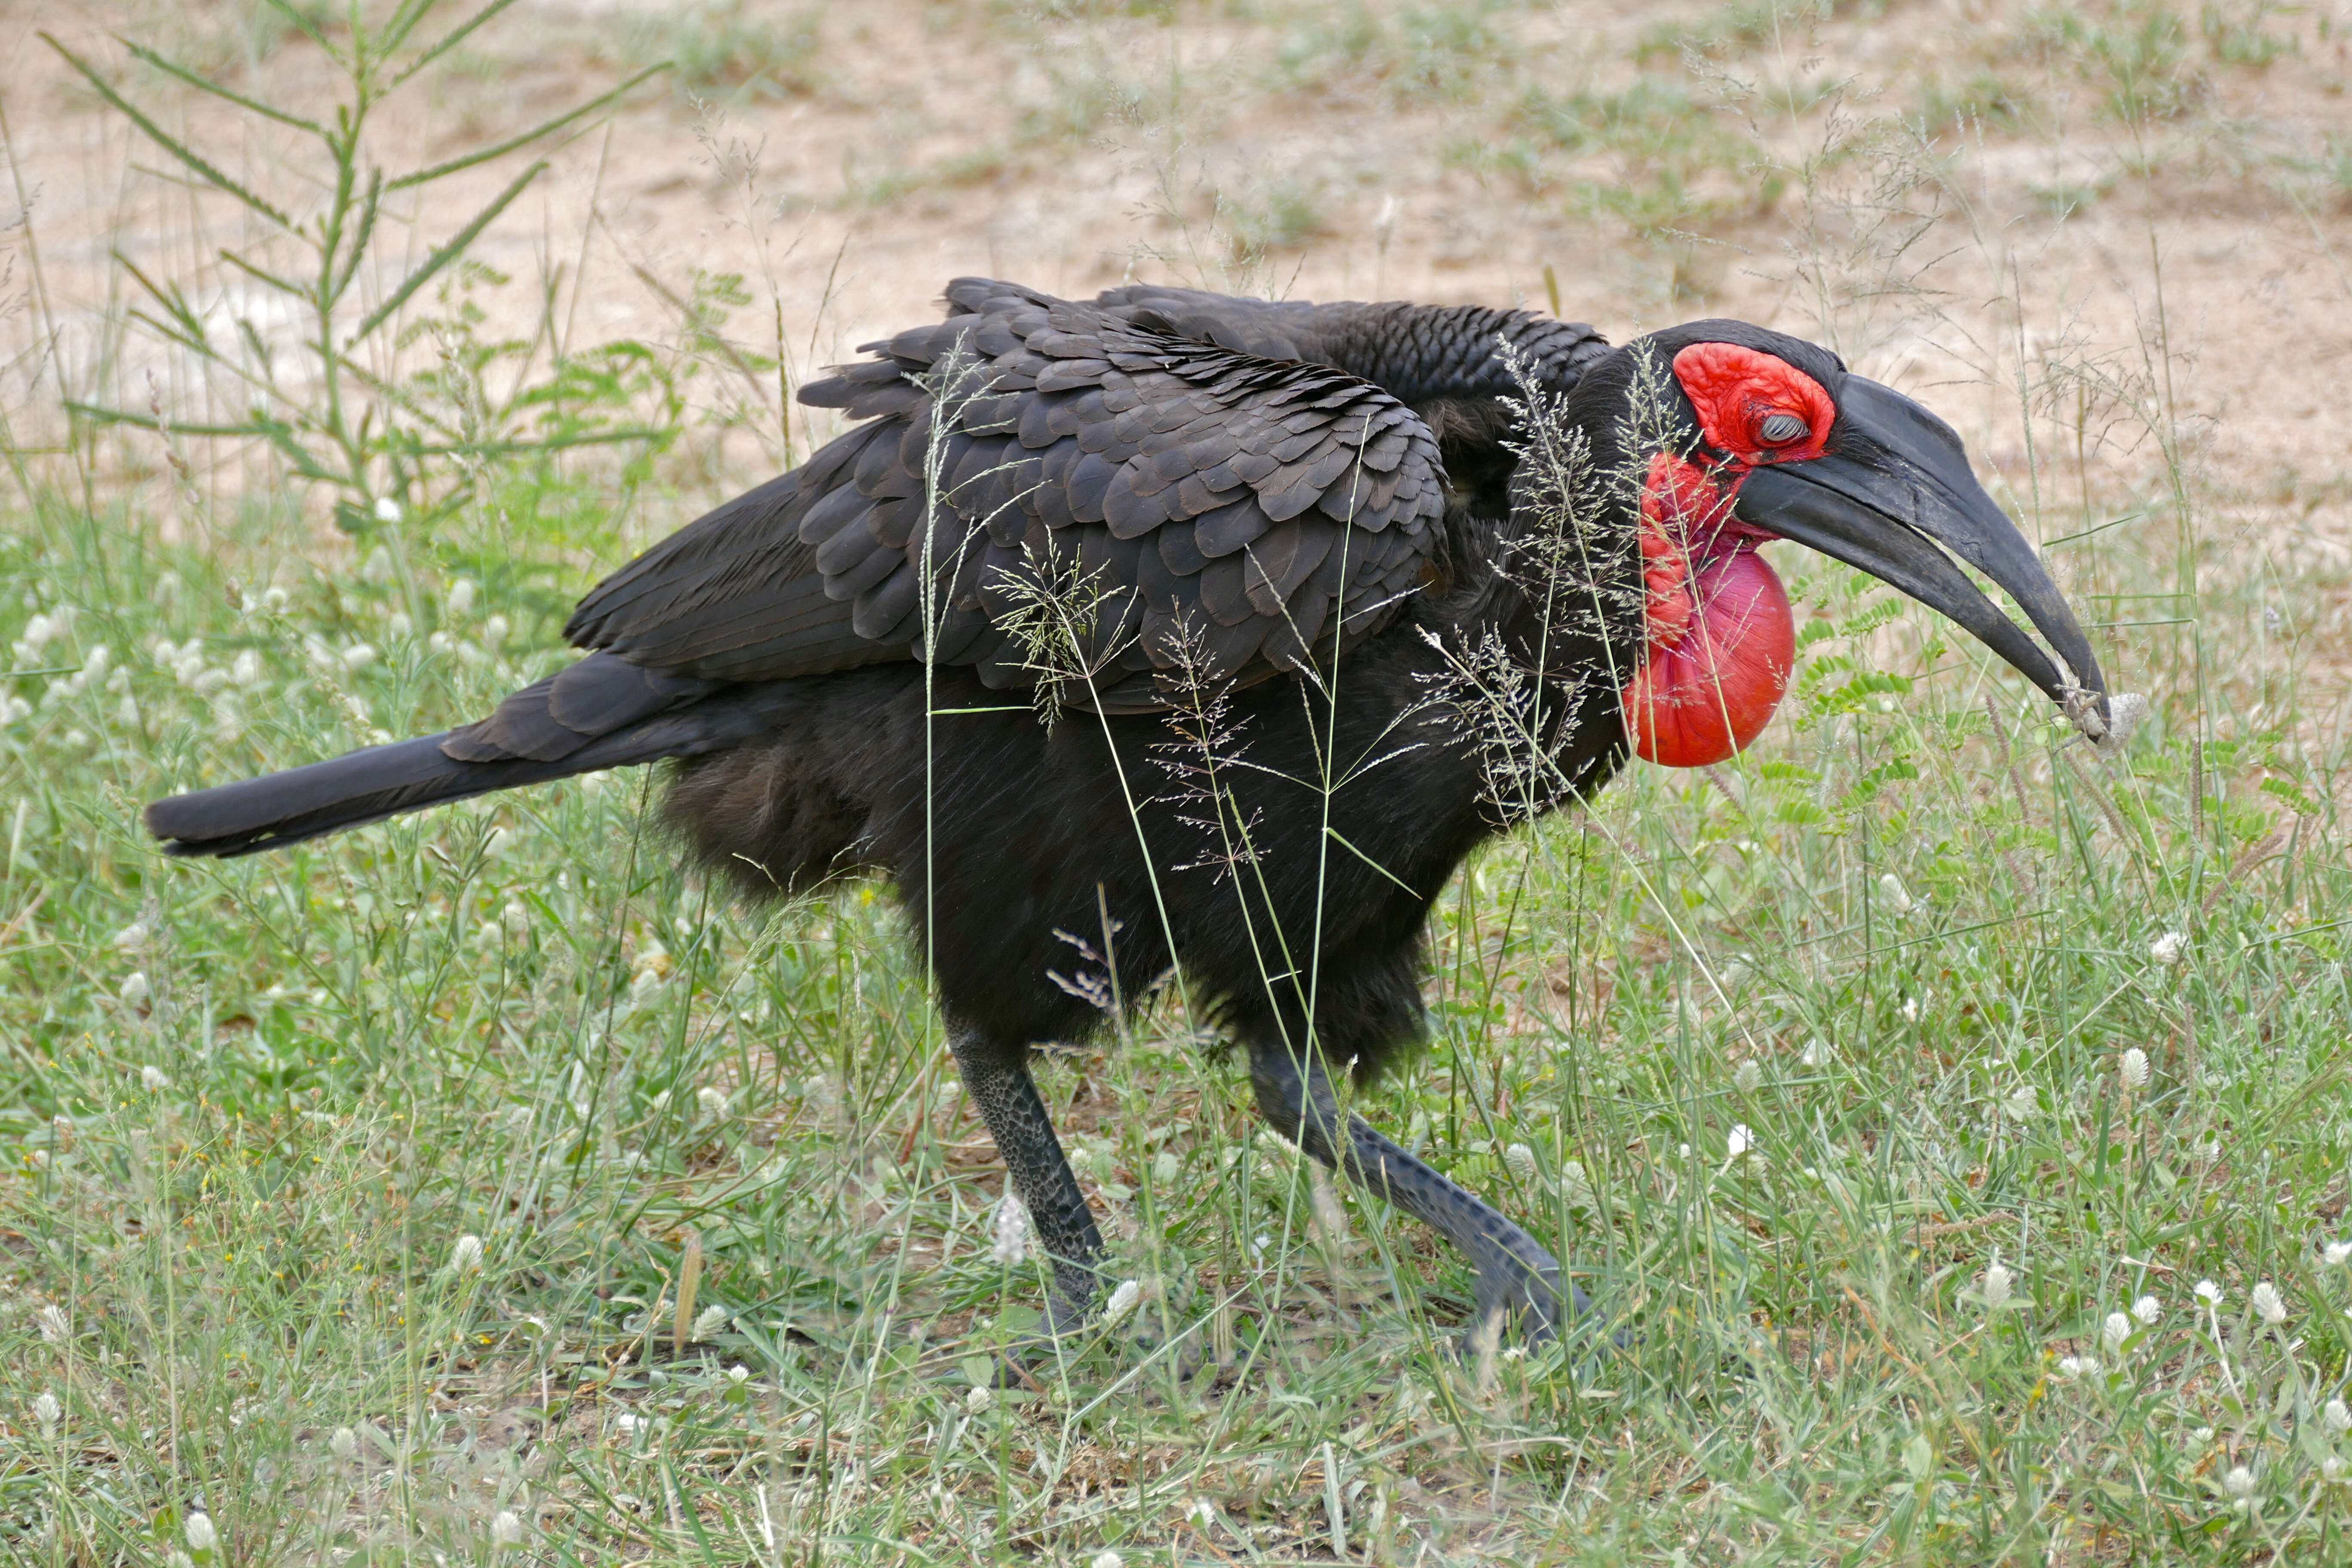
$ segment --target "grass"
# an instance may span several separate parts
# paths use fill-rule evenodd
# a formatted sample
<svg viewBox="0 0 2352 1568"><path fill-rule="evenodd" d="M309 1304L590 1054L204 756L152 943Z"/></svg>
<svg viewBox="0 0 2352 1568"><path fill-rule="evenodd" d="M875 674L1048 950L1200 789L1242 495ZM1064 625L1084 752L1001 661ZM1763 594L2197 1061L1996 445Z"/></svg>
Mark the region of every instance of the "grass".
<svg viewBox="0 0 2352 1568"><path fill-rule="evenodd" d="M989 1387L1001 1349L1035 1327L1042 1281L992 1251L1000 1167L956 1084L899 917L873 888L755 915L673 871L635 773L502 797L226 867L161 862L134 825L151 797L456 722L560 664L562 612L633 529L660 528L741 478L715 457L781 372L727 335L770 300L727 273L674 284L675 338L570 342L559 279L514 280L450 260L339 415L289 423L327 479L242 489L189 467L205 437L157 415L11 460L0 534L0 1541L13 1562L274 1563L350 1559L759 1562L2021 1562L2336 1560L2347 1525L2352 1270L2337 1255L2352 1150L2343 1051L2352 986L2342 718L2323 639L2348 583L2336 552L2245 545L2234 496L2182 451L2160 308L2138 341L1986 348L1982 377L2016 394L1972 441L2029 450L2006 495L2157 713L2122 759L2086 758L2013 677L1888 590L1788 548L1777 552L1803 626L1799 679L1765 742L1714 773L1632 772L1597 804L1500 839L1447 889L1433 932L1430 1048L1366 1106L1379 1124L1535 1228L1635 1331L1622 1351L1460 1353L1471 1284L1458 1258L1261 1136L1240 1074L1166 998L1117 1047L1051 1051L1040 1076L1139 1302L1016 1389ZM1677 158L1664 86L1562 90L1549 104L1608 156ZM1840 226L1890 275L1902 247L1830 204L1864 156L1790 182L1789 222ZM1823 288L1820 335L1873 340L1893 289ZM543 331L510 341L476 309L513 289L546 295ZM2163 53L2221 22L2125 60L2147 120ZM281 357L269 394L298 412L322 384ZM1421 80L1363 53L1347 68L1391 85Z"/></svg>

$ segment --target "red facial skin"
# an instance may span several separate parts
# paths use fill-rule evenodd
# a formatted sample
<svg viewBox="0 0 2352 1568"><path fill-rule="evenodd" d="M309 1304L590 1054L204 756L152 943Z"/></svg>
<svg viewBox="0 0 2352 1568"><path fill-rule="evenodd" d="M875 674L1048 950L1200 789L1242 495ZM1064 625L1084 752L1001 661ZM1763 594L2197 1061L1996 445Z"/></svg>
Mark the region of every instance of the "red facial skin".
<svg viewBox="0 0 2352 1568"><path fill-rule="evenodd" d="M1748 472L1760 463L1816 458L1825 446L1835 408L1825 389L1785 361L1737 345L1704 342L1683 349L1673 362L1676 376L1697 414L1702 436L1724 458L1708 465L1660 453L1654 458L1642 500L1641 544L1645 588L1646 659L1621 693L1640 756L1666 766L1695 767L1716 763L1741 751L1760 733L1785 691L1794 661L1793 620L1782 584L1756 550L1775 536L1730 516L1731 505ZM1762 440L1765 421L1784 412L1804 420L1803 436L1774 447Z"/></svg>

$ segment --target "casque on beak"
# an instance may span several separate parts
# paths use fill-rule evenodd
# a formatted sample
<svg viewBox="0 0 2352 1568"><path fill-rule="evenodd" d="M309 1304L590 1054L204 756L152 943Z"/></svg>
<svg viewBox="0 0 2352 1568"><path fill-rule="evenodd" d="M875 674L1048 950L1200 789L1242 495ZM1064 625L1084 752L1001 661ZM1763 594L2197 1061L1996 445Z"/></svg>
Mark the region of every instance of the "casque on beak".
<svg viewBox="0 0 2352 1568"><path fill-rule="evenodd" d="M1839 390L1836 419L1821 457L1755 467L1738 491L1734 510L1738 519L1866 571L1962 626L2043 690L2094 742L2106 741L2114 722L2105 679L2074 616L2022 534L1978 483L1956 431L1927 409L1881 384L1849 374ZM2016 600L2047 645L2046 650L1998 608L1945 551L1983 573Z"/></svg>

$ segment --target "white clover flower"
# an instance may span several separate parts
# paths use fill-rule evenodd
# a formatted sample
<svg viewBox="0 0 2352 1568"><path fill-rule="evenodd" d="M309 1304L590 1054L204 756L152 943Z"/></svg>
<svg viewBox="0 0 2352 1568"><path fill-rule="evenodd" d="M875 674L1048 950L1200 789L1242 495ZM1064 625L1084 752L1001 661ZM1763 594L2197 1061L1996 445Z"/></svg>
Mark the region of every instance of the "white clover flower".
<svg viewBox="0 0 2352 1568"><path fill-rule="evenodd" d="M446 592L445 604L448 613L454 617L464 617L471 615L478 587L471 578L460 577L450 584Z"/></svg>
<svg viewBox="0 0 2352 1568"><path fill-rule="evenodd" d="M1004 1268L1017 1267L1028 1258L1029 1226L1028 1214L1017 1194L1008 1191L999 1205L995 1217L992 1254L996 1262Z"/></svg>
<svg viewBox="0 0 2352 1568"><path fill-rule="evenodd" d="M1132 1279L1119 1284L1111 1295L1106 1307L1105 1321L1107 1324L1118 1322L1134 1310L1141 1297L1141 1286Z"/></svg>
<svg viewBox="0 0 2352 1568"><path fill-rule="evenodd" d="M248 648L239 652L231 665L231 678L236 685L248 688L258 684L263 675L262 660L257 650Z"/></svg>
<svg viewBox="0 0 2352 1568"><path fill-rule="evenodd" d="M2342 1397L2331 1397L2323 1408L2321 1417L2323 1426L2331 1434L2339 1436L2352 1429L2352 1407L2348 1407Z"/></svg>
<svg viewBox="0 0 2352 1568"><path fill-rule="evenodd" d="M461 1235L454 1245L449 1267L452 1273L464 1274L478 1272L482 1268L484 1260L484 1244L478 1236L469 1233Z"/></svg>
<svg viewBox="0 0 2352 1568"><path fill-rule="evenodd" d="M2352 1242L2337 1240L2322 1244L2322 1260L2330 1267L2340 1266L2352 1259Z"/></svg>
<svg viewBox="0 0 2352 1568"><path fill-rule="evenodd" d="M330 1450L337 1459L349 1462L356 1457L358 1450L357 1436L350 1426L336 1428L328 1440Z"/></svg>
<svg viewBox="0 0 2352 1568"><path fill-rule="evenodd" d="M501 1547L520 1545L523 1539L523 1526L518 1516L510 1510L501 1510L493 1518L490 1527L490 1538L493 1544Z"/></svg>
<svg viewBox="0 0 2352 1568"><path fill-rule="evenodd" d="M2153 941L2149 948L2149 954L2152 960L2160 965L2170 966L2179 963L2185 952L2188 939L2185 933L2178 931L2167 931Z"/></svg>
<svg viewBox="0 0 2352 1568"><path fill-rule="evenodd" d="M396 611L387 617L386 631L388 637L396 642L405 642L413 636L414 623L405 613Z"/></svg>
<svg viewBox="0 0 2352 1568"><path fill-rule="evenodd" d="M2100 1363L2095 1358L2084 1356L2067 1356L2060 1359L2056 1365L2056 1373L2062 1380L2070 1381L2095 1375L2101 1371Z"/></svg>
<svg viewBox="0 0 2352 1568"><path fill-rule="evenodd" d="M357 670L375 662L379 656L377 648L369 644L362 642L351 645L343 649L340 657L341 662L346 669Z"/></svg>
<svg viewBox="0 0 2352 1568"><path fill-rule="evenodd" d="M493 614L484 621L479 638L481 645L487 648L495 648L505 641L510 631L510 624L503 615Z"/></svg>
<svg viewBox="0 0 2352 1568"><path fill-rule="evenodd" d="M1591 1209L1596 1207L1596 1198L1586 1171L1580 1161L1568 1160L1563 1163L1559 1175L1561 1193L1571 1208Z"/></svg>
<svg viewBox="0 0 2352 1568"><path fill-rule="evenodd" d="M705 1342L727 1326L730 1314L725 1307L714 1304L703 1309L694 1319L690 1328L690 1338L696 1342Z"/></svg>
<svg viewBox="0 0 2352 1568"><path fill-rule="evenodd" d="M1505 1163L1514 1176L1523 1183L1531 1184L1538 1178L1539 1171L1537 1157L1530 1146L1523 1142L1513 1142L1505 1151Z"/></svg>
<svg viewBox="0 0 2352 1568"><path fill-rule="evenodd" d="M134 952L143 950L152 939L152 931L143 921L135 921L116 932L112 940L112 945L119 950Z"/></svg>
<svg viewBox="0 0 2352 1568"><path fill-rule="evenodd" d="M1749 1153L1754 1147L1756 1140L1751 1129L1742 1122L1732 1126L1727 1140L1727 1154L1728 1159L1737 1160Z"/></svg>
<svg viewBox="0 0 2352 1568"><path fill-rule="evenodd" d="M2225 1299L2223 1289L2214 1281L2209 1279L2200 1280L2193 1287L2192 1294L2206 1304L2209 1309L2218 1309Z"/></svg>
<svg viewBox="0 0 2352 1568"><path fill-rule="evenodd" d="M714 1086L706 1085L697 1090L696 1099L699 1113L704 1119L713 1119L725 1115L730 1097L725 1091Z"/></svg>
<svg viewBox="0 0 2352 1568"><path fill-rule="evenodd" d="M141 1076L143 1088L150 1093L160 1093L172 1088L172 1079L160 1068L149 1063L142 1068Z"/></svg>
<svg viewBox="0 0 2352 1568"><path fill-rule="evenodd" d="M1761 1088L1763 1078L1762 1068L1758 1060L1751 1057L1742 1060L1735 1070L1733 1079L1735 1087L1743 1093L1752 1094Z"/></svg>
<svg viewBox="0 0 2352 1568"><path fill-rule="evenodd" d="M2130 1310L2133 1316L2143 1325L2154 1325L2161 1316L2162 1307L2154 1295L2142 1295L2132 1305Z"/></svg>
<svg viewBox="0 0 2352 1568"><path fill-rule="evenodd" d="M2109 1355L2120 1355L2126 1342L2136 1331L2137 1325L2133 1317L2129 1313L2118 1310L2108 1314L2103 1322L2102 1343Z"/></svg>
<svg viewBox="0 0 2352 1568"><path fill-rule="evenodd" d="M2274 1326L2284 1322L2287 1316L2287 1308L2277 1288L2268 1279L2256 1284L2251 1294L2251 1304L2256 1314L2267 1324Z"/></svg>
<svg viewBox="0 0 2352 1568"><path fill-rule="evenodd" d="M52 1344L65 1344L72 1338L70 1321L65 1310L53 1303L42 1307L37 1315L40 1335L44 1342Z"/></svg>
<svg viewBox="0 0 2352 1568"><path fill-rule="evenodd" d="M1988 1311L1998 1310L2011 1298L2016 1275L2001 1264L1997 1252L1985 1270L1980 1283L1980 1293Z"/></svg>
<svg viewBox="0 0 2352 1568"><path fill-rule="evenodd" d="M2149 1061L2146 1052L2141 1048L2135 1047L2126 1049L2120 1058L2118 1071L2125 1089L2136 1090L2145 1088L2149 1079Z"/></svg>
<svg viewBox="0 0 2352 1568"><path fill-rule="evenodd" d="M127 1007L137 1008L146 1004L152 996L152 985L144 971L133 971L122 983L119 994L121 1003Z"/></svg>
<svg viewBox="0 0 2352 1568"><path fill-rule="evenodd" d="M62 1405L53 1392L44 1390L34 1401L34 1413L45 1439L53 1438L63 1415Z"/></svg>
<svg viewBox="0 0 2352 1568"><path fill-rule="evenodd" d="M2209 1446L2212 1441L2214 1435L2213 1428L2209 1426L2195 1427L2189 1434L2190 1439L2200 1447Z"/></svg>
<svg viewBox="0 0 2352 1568"><path fill-rule="evenodd" d="M1118 1552L1112 1550L1105 1550L1095 1556L1090 1562L1089 1568L1120 1568L1123 1561Z"/></svg>
<svg viewBox="0 0 2352 1568"><path fill-rule="evenodd" d="M2230 1495L2242 1500L2251 1497L2256 1488L2256 1478L2251 1469L2242 1465L2231 1467L2223 1477L2223 1486Z"/></svg>
<svg viewBox="0 0 2352 1568"><path fill-rule="evenodd" d="M1915 907L1913 900L1897 876L1891 872L1880 876L1878 886L1881 900L1898 916L1910 913Z"/></svg>
<svg viewBox="0 0 2352 1568"><path fill-rule="evenodd" d="M184 1521L184 1531L187 1546L191 1552L201 1555L212 1552L217 1546L217 1536L213 1523L205 1512L196 1511L189 1514Z"/></svg>
<svg viewBox="0 0 2352 1568"><path fill-rule="evenodd" d="M985 1385L977 1385L969 1390L964 1400L965 1408L972 1414L977 1415L985 1412L992 1403L993 1397L992 1391Z"/></svg>
<svg viewBox="0 0 2352 1568"><path fill-rule="evenodd" d="M2020 1084L2003 1101L2003 1110L2011 1120L2025 1120L2037 1113L2039 1107L2037 1092L2032 1084Z"/></svg>

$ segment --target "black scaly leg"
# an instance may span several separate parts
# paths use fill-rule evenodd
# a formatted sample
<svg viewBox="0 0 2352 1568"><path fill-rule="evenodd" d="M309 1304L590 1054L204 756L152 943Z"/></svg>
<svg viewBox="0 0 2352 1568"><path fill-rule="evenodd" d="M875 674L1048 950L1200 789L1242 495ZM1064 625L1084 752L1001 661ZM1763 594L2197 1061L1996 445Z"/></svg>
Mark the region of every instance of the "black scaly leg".
<svg viewBox="0 0 2352 1568"><path fill-rule="evenodd" d="M1102 1239L1029 1071L1026 1044L1007 1048L979 1035L959 1031L950 1039L961 1078L1005 1162L1013 1190L1028 1211L1037 1237L1053 1263L1054 1281L1046 1310L1049 1331L1057 1335L1079 1327L1096 1289L1096 1261L1102 1250Z"/></svg>
<svg viewBox="0 0 2352 1568"><path fill-rule="evenodd" d="M1420 1161L1357 1116L1347 1117L1344 1161L1332 1135L1342 1116L1322 1062L1310 1058L1302 1065L1297 1050L1283 1041L1251 1041L1251 1076L1261 1112L1275 1128L1320 1162L1428 1225L1467 1256L1478 1273L1474 1331L1500 1313L1507 1319L1523 1318L1528 1337L1540 1342L1553 1337L1560 1325L1563 1282L1559 1262L1530 1235L1485 1202ZM1566 1309L1571 1319L1583 1319L1593 1310L1584 1292L1570 1284Z"/></svg>

